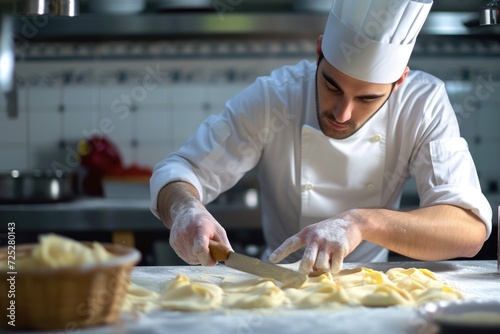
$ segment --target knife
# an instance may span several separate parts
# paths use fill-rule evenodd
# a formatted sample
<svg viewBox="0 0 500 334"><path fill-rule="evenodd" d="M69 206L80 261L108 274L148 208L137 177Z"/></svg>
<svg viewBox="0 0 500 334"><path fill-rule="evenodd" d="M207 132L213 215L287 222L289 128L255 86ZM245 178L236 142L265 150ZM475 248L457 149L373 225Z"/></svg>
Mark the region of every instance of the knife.
<svg viewBox="0 0 500 334"><path fill-rule="evenodd" d="M256 258L251 257L231 251L228 247L221 243L211 240L209 242L209 248L211 256L216 262L224 262L226 266L231 268L265 278L271 278L282 283L283 287L298 288L304 284L307 279L307 275L293 270L269 263L264 262Z"/></svg>

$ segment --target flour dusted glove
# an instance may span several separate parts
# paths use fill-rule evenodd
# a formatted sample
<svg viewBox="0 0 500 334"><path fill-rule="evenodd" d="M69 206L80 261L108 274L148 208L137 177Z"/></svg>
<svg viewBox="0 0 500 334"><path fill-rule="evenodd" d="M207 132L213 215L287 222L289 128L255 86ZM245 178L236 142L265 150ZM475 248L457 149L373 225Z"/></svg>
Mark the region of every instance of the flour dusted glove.
<svg viewBox="0 0 500 334"><path fill-rule="evenodd" d="M225 230L206 209L201 203L191 202L186 203L176 204L171 210L171 218L173 222L170 234L170 244L180 258L189 264L200 264L206 266L214 265L217 263L211 257L209 251L209 240L214 240L222 243L232 249L228 240Z"/></svg>
<svg viewBox="0 0 500 334"><path fill-rule="evenodd" d="M328 271L334 273L338 273L342 267L343 259L362 241L361 233L355 224L346 219L330 219L308 226L298 233L288 239L270 255L269 260L274 263L278 263L292 253L306 246L299 268L302 273L308 273L314 270Z"/></svg>

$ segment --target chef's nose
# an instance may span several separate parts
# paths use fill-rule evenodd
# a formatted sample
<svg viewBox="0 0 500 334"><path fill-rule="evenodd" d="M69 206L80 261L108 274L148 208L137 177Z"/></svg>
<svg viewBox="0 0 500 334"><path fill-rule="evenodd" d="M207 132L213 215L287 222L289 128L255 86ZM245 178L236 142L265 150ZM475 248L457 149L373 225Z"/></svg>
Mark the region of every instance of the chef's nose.
<svg viewBox="0 0 500 334"><path fill-rule="evenodd" d="M344 102L339 102L334 108L332 112L337 122L342 123L346 122L350 120L352 115L352 103L349 102L351 101L342 101Z"/></svg>

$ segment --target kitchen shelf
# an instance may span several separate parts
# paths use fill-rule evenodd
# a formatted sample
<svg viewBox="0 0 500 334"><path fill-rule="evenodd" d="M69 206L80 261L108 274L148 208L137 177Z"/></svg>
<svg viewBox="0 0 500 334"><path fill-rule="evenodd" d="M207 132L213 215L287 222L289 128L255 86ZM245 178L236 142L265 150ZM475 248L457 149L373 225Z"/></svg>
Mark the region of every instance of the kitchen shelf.
<svg viewBox="0 0 500 334"><path fill-rule="evenodd" d="M73 18L67 17L38 17L16 16L14 32L18 39L26 41L100 39L108 39L159 38L164 39L190 37L202 38L209 36L228 37L241 36L264 36L268 38L273 35L282 38L315 37L322 33L327 19L327 13L319 12L301 13L297 12L241 13L229 13L221 14L214 12L188 13L181 12L177 13L146 13L135 15L106 15L85 13ZM500 26L478 26L478 12L431 12L420 35L500 35Z"/></svg>
<svg viewBox="0 0 500 334"><path fill-rule="evenodd" d="M264 35L268 37L272 35L287 36L310 35L316 35L321 33L326 22L327 14L278 14L274 13L252 14L229 14L219 15L215 13L172 13L166 14L147 13L139 15L109 15L83 14L75 18L63 17L51 17L44 19L38 18L38 23L31 17L15 17L15 30L16 35L32 40L51 39L92 38L132 38L136 37L167 38L177 38L189 36L217 36Z"/></svg>

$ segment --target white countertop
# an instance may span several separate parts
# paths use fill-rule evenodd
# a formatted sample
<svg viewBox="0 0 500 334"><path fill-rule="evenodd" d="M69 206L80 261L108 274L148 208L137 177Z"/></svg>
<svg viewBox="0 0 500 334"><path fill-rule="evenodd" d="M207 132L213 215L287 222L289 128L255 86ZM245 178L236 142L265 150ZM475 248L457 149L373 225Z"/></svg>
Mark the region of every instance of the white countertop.
<svg viewBox="0 0 500 334"><path fill-rule="evenodd" d="M120 323L115 325L83 330L79 333L86 334L123 333L191 333L195 334L246 333L274 333L279 332L303 334L309 332L320 333L379 333L396 334L407 333L424 334L437 333L437 327L421 318L415 308L396 307L378 308L355 307L337 310L299 309L237 310L222 310L210 312L199 312L193 313L166 311L156 311L137 318L125 315ZM383 271L396 267L410 268L415 267L429 269L449 285L458 289L469 300L479 301L500 300L500 275L497 271L497 261L445 261L441 262L396 262L363 264L357 263L346 263L344 268L364 266ZM214 267L186 266L174 267L135 267L131 278L135 283L153 289L157 289L170 279L181 273L193 279L203 279L217 282L225 275L239 273L222 265Z"/></svg>

